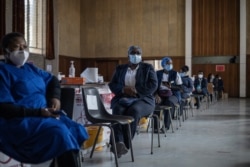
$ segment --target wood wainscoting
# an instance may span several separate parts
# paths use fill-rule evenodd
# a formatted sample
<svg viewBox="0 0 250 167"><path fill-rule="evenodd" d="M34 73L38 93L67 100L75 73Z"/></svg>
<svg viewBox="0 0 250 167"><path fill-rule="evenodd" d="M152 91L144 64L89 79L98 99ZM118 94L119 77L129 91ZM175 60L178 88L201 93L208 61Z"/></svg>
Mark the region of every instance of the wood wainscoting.
<svg viewBox="0 0 250 167"><path fill-rule="evenodd" d="M248 54L246 58L246 95L249 99L250 97L250 76L249 78L250 74L250 54Z"/></svg>
<svg viewBox="0 0 250 167"><path fill-rule="evenodd" d="M118 58L77 58L66 56L59 55L59 71L68 76L69 70L70 62L72 59L75 63L76 72L76 76L80 76L80 73L84 71L87 67L97 67L98 69L98 73L104 77L104 81L107 82L111 80L114 70L117 65L127 63L128 60L127 57L122 58L116 57ZM221 65L225 65L225 71L223 72L216 72L216 64L193 64L192 66L192 70L193 74L191 75L197 75L198 71L200 70L204 72L205 78L210 73L216 74L220 74L224 82L225 93L226 92L228 93L229 97L239 97L239 66L238 62L233 64L223 64ZM175 70L179 71L182 66L185 65L185 60L184 56L181 56L177 57L171 57L173 61L174 67ZM146 57L142 59L145 60L161 60L162 57ZM247 78L247 82L249 85L249 78ZM249 55L248 57L248 63L250 60ZM249 93L249 87L247 90L248 90ZM248 69L248 73L250 72ZM249 94L248 92L248 96L249 98Z"/></svg>
<svg viewBox="0 0 250 167"><path fill-rule="evenodd" d="M197 75L198 71L203 71L205 77L207 78L208 74L211 73L216 74L214 75L219 74L223 80L224 84L224 88L226 93L228 93L229 97L239 97L239 64L237 63L233 63L235 64L219 64L225 66L225 71L217 72L216 69L216 64L193 64L192 69L193 75Z"/></svg>
<svg viewBox="0 0 250 167"><path fill-rule="evenodd" d="M59 71L68 76L69 72L70 61L74 61L75 66L76 70L76 76L80 76L81 73L88 67L97 67L98 69L98 73L104 77L104 81L110 81L117 65L122 64L124 64L128 62L128 58L126 57L122 58L116 57L118 58L77 58L68 56L60 55L59 58ZM185 61L185 60L184 56L178 57L171 57L173 61L174 67L177 71L184 65ZM161 57L144 57L143 60L160 60L163 58Z"/></svg>

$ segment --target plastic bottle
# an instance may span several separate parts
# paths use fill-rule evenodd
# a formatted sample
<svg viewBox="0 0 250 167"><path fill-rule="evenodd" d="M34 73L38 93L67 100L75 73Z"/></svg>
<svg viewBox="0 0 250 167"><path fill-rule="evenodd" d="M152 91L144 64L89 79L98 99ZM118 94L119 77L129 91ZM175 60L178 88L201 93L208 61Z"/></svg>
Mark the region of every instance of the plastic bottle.
<svg viewBox="0 0 250 167"><path fill-rule="evenodd" d="M57 77L60 82L62 77L61 76L61 72L58 72L58 73Z"/></svg>
<svg viewBox="0 0 250 167"><path fill-rule="evenodd" d="M75 72L74 61L70 61L71 64L69 70L69 77L75 77Z"/></svg>

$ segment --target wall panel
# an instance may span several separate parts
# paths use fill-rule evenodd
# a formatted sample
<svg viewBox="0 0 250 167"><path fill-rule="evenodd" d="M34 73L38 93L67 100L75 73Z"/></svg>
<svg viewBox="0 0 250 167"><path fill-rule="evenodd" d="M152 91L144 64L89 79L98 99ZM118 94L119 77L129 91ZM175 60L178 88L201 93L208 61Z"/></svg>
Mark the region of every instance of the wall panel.
<svg viewBox="0 0 250 167"><path fill-rule="evenodd" d="M60 65L58 70L67 76L68 76L69 72L70 61L73 60L75 63L76 72L76 76L80 76L80 73L86 69L88 67L97 67L99 72L98 73L104 77L104 81L109 82L112 77L114 71L117 65L122 64L124 64L128 62L128 57L120 58L73 58L68 56L60 55L60 59L59 63ZM184 57L172 57L174 68L174 70L175 68L178 72L183 65L185 60ZM142 59L145 60L160 60L163 58L161 57L146 57Z"/></svg>
<svg viewBox="0 0 250 167"><path fill-rule="evenodd" d="M248 54L246 58L246 71L247 69L246 74L246 95L249 99L250 97L250 54Z"/></svg>
<svg viewBox="0 0 250 167"><path fill-rule="evenodd" d="M193 44L192 48L193 52L193 56L213 56L217 55L221 56L230 55L239 55L239 2L241 1L235 0L193 0L193 8L192 12L193 20L192 24L193 26Z"/></svg>
<svg viewBox="0 0 250 167"><path fill-rule="evenodd" d="M100 0L96 1L86 0L81 2L81 32L80 36L81 44L81 58L98 58L107 57L111 58L118 57L126 57L127 49L130 45L138 45L142 47L143 51L143 56L148 57L154 57L167 55L174 56L184 56L185 51L184 44L184 35L185 27L184 12L185 0L108 0Z"/></svg>
<svg viewBox="0 0 250 167"><path fill-rule="evenodd" d="M54 21L58 23L58 29L59 30L54 33L58 33L59 40L58 38L59 45L58 43L59 50L59 54L74 57L80 57L81 46L80 43L80 37L79 37L81 33L80 30L80 4L80 0L70 0L72 1L64 0L58 0L56 6L57 4L58 12L58 20Z"/></svg>
<svg viewBox="0 0 250 167"><path fill-rule="evenodd" d="M206 79L209 73L218 74L221 76L224 82L224 86L225 92L227 92L230 97L239 97L239 64L235 64L237 63L233 64L219 64L221 65L225 65L225 71L223 72L216 72L216 64L194 64L192 67L192 69L193 75L197 75L200 70L204 72L204 77L205 75Z"/></svg>

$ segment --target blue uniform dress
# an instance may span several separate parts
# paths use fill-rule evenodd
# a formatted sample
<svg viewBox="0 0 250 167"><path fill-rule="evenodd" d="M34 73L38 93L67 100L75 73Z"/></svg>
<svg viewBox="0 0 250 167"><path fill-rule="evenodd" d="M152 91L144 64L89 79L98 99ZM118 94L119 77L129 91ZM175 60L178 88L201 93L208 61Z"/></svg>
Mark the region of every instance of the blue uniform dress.
<svg viewBox="0 0 250 167"><path fill-rule="evenodd" d="M59 119L48 117L19 117L8 119L0 117L0 151L19 161L27 163L40 163L51 159L58 156L67 151L72 150L79 150L81 145L89 137L84 127L74 122L65 115L61 115ZM51 74L27 63L20 68L14 66L9 64L2 63L0 66L0 103L10 103L25 107L26 108L34 108L34 109L47 107L46 96L46 86L52 78Z"/></svg>

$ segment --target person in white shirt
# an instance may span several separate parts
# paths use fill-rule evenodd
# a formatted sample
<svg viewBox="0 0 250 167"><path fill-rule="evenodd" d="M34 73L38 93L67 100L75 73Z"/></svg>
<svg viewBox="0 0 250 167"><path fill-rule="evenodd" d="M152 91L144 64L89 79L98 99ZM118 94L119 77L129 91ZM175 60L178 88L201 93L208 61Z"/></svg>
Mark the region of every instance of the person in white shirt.
<svg viewBox="0 0 250 167"><path fill-rule="evenodd" d="M140 118L147 116L153 112L155 107L155 99L153 95L156 90L157 86L157 79L155 71L152 65L142 62L142 49L138 46L131 46L128 50L128 63L126 64L118 65L110 82L109 85L110 90L115 94L111 101L111 107L114 115L123 115L130 116L134 117L134 121L131 125L131 129L132 137L134 136L136 131L138 122L139 122ZM128 138L126 130L120 125L113 126L114 130L117 150L118 157L121 157L122 154L126 154L129 148Z"/></svg>
<svg viewBox="0 0 250 167"><path fill-rule="evenodd" d="M175 104L181 104L181 94L180 90L181 90L182 81L181 77L177 71L173 70L173 63L171 58L169 57L164 57L161 62L161 65L163 69L157 71L158 85L157 91L155 93L156 103L159 105L164 105L172 107L171 110L171 114L173 118L174 116L174 108ZM164 119L165 127L168 131L171 122L170 119L168 112L164 112ZM161 132L165 132L165 129L161 128ZM155 113L159 115L159 112L155 111ZM158 121L154 121L156 125L156 123ZM157 128L157 125L153 126ZM155 132L157 132L157 129L155 129Z"/></svg>

